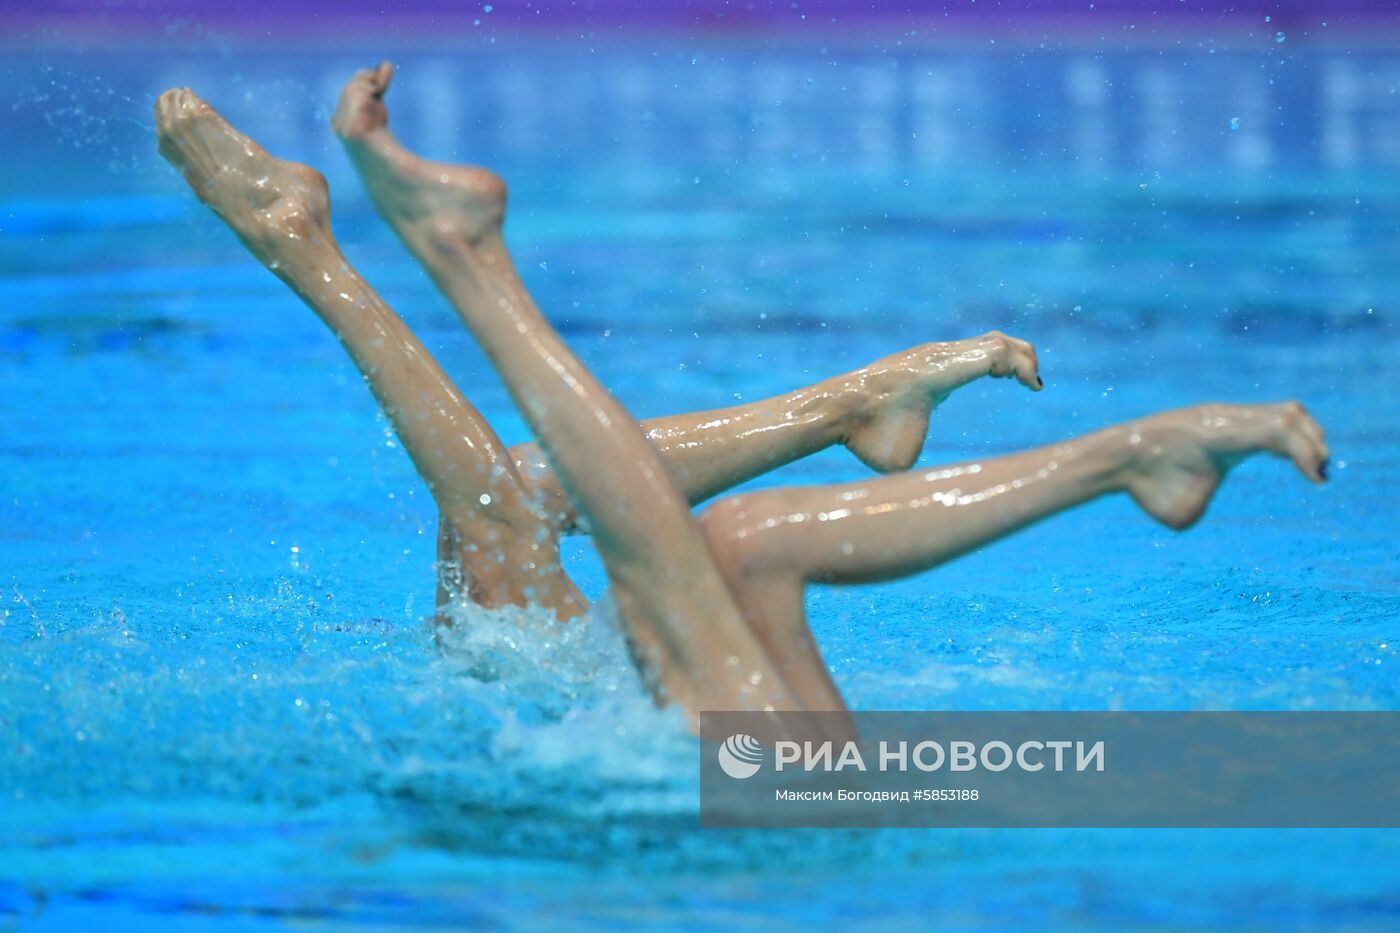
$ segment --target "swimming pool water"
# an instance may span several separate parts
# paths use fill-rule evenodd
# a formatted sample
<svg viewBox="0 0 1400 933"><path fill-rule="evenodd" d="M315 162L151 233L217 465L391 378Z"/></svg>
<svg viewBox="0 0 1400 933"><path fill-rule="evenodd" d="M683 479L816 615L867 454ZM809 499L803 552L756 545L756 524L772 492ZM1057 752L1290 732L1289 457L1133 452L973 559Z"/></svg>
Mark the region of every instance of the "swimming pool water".
<svg viewBox="0 0 1400 933"><path fill-rule="evenodd" d="M148 107L164 87L189 84L276 154L312 162L330 178L335 226L349 257L400 311L508 443L528 434L474 343L376 217L325 126L340 83L357 67L392 52L402 69L391 98L394 128L429 155L493 165L513 185L508 231L527 282L571 345L639 417L772 395L917 343L1000 328L1037 343L1047 392L987 381L962 390L935 415L924 464L1045 443L1156 409L1208 400L1302 399L1330 432L1334 482L1318 490L1275 461L1240 467L1197 529L1175 536L1120 501L1101 501L941 569L894 585L811 590L811 622L838 683L855 709L1397 709L1400 584L1394 565L1400 447L1395 294L1400 290L1400 55L1261 44L1108 54L1063 49L803 48L735 40L275 51L219 44L188 54L25 52L6 58L0 204L0 917L33 926L498 925L760 927L828 921L874 927L1394 926L1400 913L1400 840L1383 831L699 831L695 747L675 713L652 710L606 618L579 627L471 610L452 652L438 652L429 627L435 513L428 496L344 354L307 309L250 258L154 154ZM862 468L840 449L785 468L757 484L851 480ZM565 559L591 595L605 584L587 541L570 540Z"/></svg>

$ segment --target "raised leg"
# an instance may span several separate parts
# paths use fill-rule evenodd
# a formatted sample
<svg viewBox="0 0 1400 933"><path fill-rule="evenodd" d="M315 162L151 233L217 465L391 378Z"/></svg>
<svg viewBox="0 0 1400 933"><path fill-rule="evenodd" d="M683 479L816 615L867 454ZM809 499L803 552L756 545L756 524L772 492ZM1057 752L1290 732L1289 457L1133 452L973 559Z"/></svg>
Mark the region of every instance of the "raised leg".
<svg viewBox="0 0 1400 933"><path fill-rule="evenodd" d="M909 469L923 447L931 412L958 388L981 376L1014 377L1034 391L1042 387L1034 348L1024 341L995 332L967 340L927 344L882 359L860 369L784 395L741 406L644 421L642 427L671 470L684 496L693 504L778 467L836 444L844 444L869 466L882 472ZM575 531L572 505L535 444L510 448L523 476L563 532Z"/></svg>
<svg viewBox="0 0 1400 933"><path fill-rule="evenodd" d="M743 406L650 420L642 426L669 466L683 495L694 504L772 469L835 444L844 444L871 468L886 472L909 468L923 447L931 412L956 389L981 376L1013 376L1031 389L1043 388L1034 349L1024 341L995 332L967 340L926 344L792 393ZM501 234L505 211L505 184L489 169L428 161L402 146L388 129L388 112L384 100L394 69L388 63L357 73L344 88L333 123L384 216L399 233L428 224L471 242L485 269L515 291L524 290ZM511 450L521 472L561 531L573 531L577 517L570 501L537 445L525 444Z"/></svg>
<svg viewBox="0 0 1400 933"><path fill-rule="evenodd" d="M398 317L346 263L329 229L329 202L324 180L313 169L276 159L226 123L214 110L188 90L171 90L156 103L156 122L161 154L181 171L199 198L212 208L263 264L283 280L323 319L350 354L430 489L444 517L446 535L462 565L463 584L471 598L484 605L537 603L565 617L580 614L586 604L559 567L557 544L499 439Z"/></svg>
<svg viewBox="0 0 1400 933"><path fill-rule="evenodd" d="M425 267L482 345L535 433L554 470L590 530L609 575L620 612L644 669L658 678L661 688L694 719L701 710L744 708L798 711L804 704L785 684L789 672L775 667L742 616L674 479L639 425L576 358L536 308L514 273L500 235L505 190L490 172L428 163L402 149L388 132L380 98L390 73L387 66L355 76L342 98L334 123L383 215ZM783 721L797 727L800 719L788 715Z"/></svg>
<svg viewBox="0 0 1400 933"><path fill-rule="evenodd" d="M1298 404L1288 404L1252 406L1208 405L1167 412L1051 446L999 458L837 486L775 489L721 500L704 513L701 520L741 605L762 607L751 617L769 651L782 663L792 654L800 661L815 650L797 594L805 582L863 583L892 579L927 570L1059 512L1111 492L1126 492L1153 517L1175 529L1185 529L1197 520L1230 468L1257 452L1271 452L1290 459L1305 476L1322 483L1328 454L1320 427ZM805 665L794 664L815 680L793 685L798 690L822 690L828 681Z"/></svg>

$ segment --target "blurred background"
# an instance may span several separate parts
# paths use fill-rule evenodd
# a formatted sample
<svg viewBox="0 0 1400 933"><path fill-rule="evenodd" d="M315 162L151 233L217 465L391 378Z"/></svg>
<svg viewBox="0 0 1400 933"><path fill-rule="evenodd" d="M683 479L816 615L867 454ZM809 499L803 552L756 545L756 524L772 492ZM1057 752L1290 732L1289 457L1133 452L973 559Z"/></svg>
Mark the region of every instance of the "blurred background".
<svg viewBox="0 0 1400 933"><path fill-rule="evenodd" d="M512 186L506 232L529 288L571 345L639 418L719 407L783 392L916 344L1001 329L1037 344L1048 391L1033 397L1005 381L969 385L935 414L924 465L1022 449L1178 404L1300 398L1329 430L1334 482L1315 490L1266 460L1240 467L1201 526L1180 537L1148 523L1128 502L1102 501L934 572L889 585L812 590L808 614L839 686L856 709L1397 709L1400 584L1395 568L1400 258L1400 13L1392 2L640 2L0 2L0 751L0 921L34 929L492 926L978 928L1386 928L1400 923L1400 847L1393 832L944 830L859 832L702 832L696 829L696 745L674 713L653 710L604 611L586 626L466 611L450 651L437 651L429 625L435 516L430 499L352 366L316 318L252 259L155 154L150 105L166 87L190 86L275 155L311 163L329 178L335 229L348 257L400 312L508 443L529 435L480 351L375 213L327 125L341 86L356 69L392 58L391 127L427 157L491 166ZM755 485L848 481L864 474L839 448L785 468ZM590 596L606 585L588 541L570 539L565 560Z"/></svg>

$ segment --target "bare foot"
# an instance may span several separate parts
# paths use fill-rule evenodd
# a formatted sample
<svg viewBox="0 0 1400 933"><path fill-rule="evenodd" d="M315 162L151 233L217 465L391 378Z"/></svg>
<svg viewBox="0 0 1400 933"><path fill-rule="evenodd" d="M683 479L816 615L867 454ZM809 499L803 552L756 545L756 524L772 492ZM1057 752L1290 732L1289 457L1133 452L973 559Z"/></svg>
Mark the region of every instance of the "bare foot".
<svg viewBox="0 0 1400 933"><path fill-rule="evenodd" d="M163 93L154 106L160 154L180 171L198 197L224 220L256 256L276 272L281 260L289 244L329 236L329 200L325 181L319 173L306 166L274 158L252 140L235 130L209 105L188 89L173 89Z"/></svg>
<svg viewBox="0 0 1400 933"><path fill-rule="evenodd" d="M1269 452L1292 460L1302 475L1318 483L1325 482L1329 454L1320 425L1296 402L1265 405L1206 405L1166 413L1147 419L1134 427L1130 442L1140 449L1127 473L1127 490L1144 510L1171 528L1184 530L1198 520L1229 469L1256 453Z"/></svg>
<svg viewBox="0 0 1400 933"><path fill-rule="evenodd" d="M344 140L358 140L387 127L388 115L383 99L393 76L393 65L385 60L376 68L359 70L342 90L336 113L332 116L332 126L337 135Z"/></svg>
<svg viewBox="0 0 1400 933"><path fill-rule="evenodd" d="M980 376L1013 377L1035 392L1043 388L1034 347L1029 343L993 330L983 336L962 341L928 344L880 360L862 371L861 387L870 397L865 422L851 432L845 444L864 464L880 472L906 471L913 465L925 443L932 411L959 387Z"/></svg>
<svg viewBox="0 0 1400 933"><path fill-rule="evenodd" d="M499 235L504 219L506 188L500 177L483 168L434 162L423 159L402 146L387 128L388 112L383 100L393 76L393 66L385 61L376 68L357 72L344 87L332 125L357 167L377 206L397 232L406 239L423 228L438 234L459 234L474 246L486 238Z"/></svg>

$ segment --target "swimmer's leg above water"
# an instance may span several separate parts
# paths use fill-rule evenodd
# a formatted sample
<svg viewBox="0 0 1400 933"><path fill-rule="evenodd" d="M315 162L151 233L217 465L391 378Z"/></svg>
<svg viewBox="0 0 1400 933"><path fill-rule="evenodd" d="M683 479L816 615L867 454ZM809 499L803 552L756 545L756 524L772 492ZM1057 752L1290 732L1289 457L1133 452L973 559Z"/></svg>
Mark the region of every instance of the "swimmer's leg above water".
<svg viewBox="0 0 1400 933"><path fill-rule="evenodd" d="M1228 468L1258 449L1290 453L1305 474L1319 476L1327 453L1316 424L1296 406L1210 406L1169 413L1062 445L983 464L893 477L852 486L763 493L717 504L704 520L710 546L745 614L808 708L843 708L809 634L803 611L802 588L807 581L826 579L886 579L927 569L1063 509L1114 490L1128 490L1153 514L1176 527L1195 519ZM543 323L519 283L499 233L505 192L487 171L429 164L406 151L388 134L381 97L390 73L386 66L356 76L343 97L336 125L386 217L449 293L473 330L493 317L491 301L520 324L519 335L529 345ZM502 344L509 350L508 328L496 328ZM964 474L982 478L978 486L958 481ZM445 209L455 196L464 202Z"/></svg>
<svg viewBox="0 0 1400 933"><path fill-rule="evenodd" d="M156 108L163 153L182 169L197 193L225 219L259 258L300 293L337 333L361 369L444 507L462 496L439 487L435 470L443 467L445 480L457 477L437 459L433 444L453 442L453 431L420 430L437 415L469 420L472 431L489 431L400 321L345 264L328 232L325 183L311 170L274 159L235 131L189 91L165 94ZM695 623L670 640L634 623L633 636L653 672L659 671L670 694L693 712L706 703L715 708L747 705L792 709L795 705L740 618L737 635L712 637L711 629L724 629L729 595L711 566L705 580L705 557L698 575L685 563L657 571L649 539L617 534L618 527L656 525L656 512L627 499L627 483L617 483L606 467L597 473L615 496L603 509L605 523L591 522L603 553L614 558L610 571L627 582L617 588L624 618L636 622L628 608L640 602L673 626L677 617ZM670 482L665 470L642 460L658 458L654 447L642 437L640 457L630 463L643 482ZM472 547L473 558L496 555L495 568L509 575L515 565L503 548ZM682 500L681 526L704 558L705 542ZM1028 372L1023 350L996 355L996 365L1014 365ZM485 493L491 503L522 492L515 481ZM548 526L528 524L532 542L548 538ZM575 461L585 471L598 470L600 461L588 455ZM961 355L981 356L999 348L984 345ZM688 606L673 616L655 607ZM635 423L619 417L613 420L637 432ZM578 397L596 410L589 391ZM470 459L472 444L455 455ZM422 381L411 378L416 365ZM640 572L633 564L654 567Z"/></svg>
<svg viewBox="0 0 1400 933"><path fill-rule="evenodd" d="M328 196L323 178L311 168L275 158L237 131L190 91L164 93L155 107L161 153L182 172L198 196L219 214L258 259L293 289L324 320L350 354L429 487L443 517L443 534L452 540L469 596L485 606L538 603L565 617L579 615L587 605L560 568L555 537L499 439L406 326L345 261L330 231Z"/></svg>
<svg viewBox="0 0 1400 933"><path fill-rule="evenodd" d="M1323 483L1328 455L1321 428L1298 404L1288 403L1272 405L1206 405L1162 413L1064 442L1012 455L842 485L767 490L723 499L702 514L702 524L744 611L781 666L789 654L813 651L803 607L803 588L809 582L863 583L894 579L930 569L1050 516L1109 493L1126 492L1150 515L1175 530L1193 525L1230 468L1260 451L1290 459L1304 476Z"/></svg>
<svg viewBox="0 0 1400 933"><path fill-rule="evenodd" d="M186 174L198 193L234 228L253 252L311 306L344 344L392 421L442 509L438 554L449 585L439 593L438 605L456 588L486 606L525 602L521 578L539 603L566 617L582 612L583 600L559 575L552 542L536 543L546 530L574 530L575 510L534 444L519 445L508 452L519 473L500 457L500 442L412 332L343 258L328 226L328 200L322 179L309 168L275 159L233 129L193 94L163 96L157 114L163 150ZM967 382L984 375L1013 376L1029 387L1039 387L1034 349L1025 342L995 332L968 340L922 345L788 394L732 408L655 419L642 425L676 475L691 504L834 443L843 443L874 468L887 470L909 466L921 447L930 410ZM494 511L511 517L477 528L476 517ZM511 571L534 563L539 581ZM197 144L209 157L200 162L186 153ZM216 172L208 167L214 155L229 162ZM520 482L533 502L519 503Z"/></svg>
<svg viewBox="0 0 1400 933"><path fill-rule="evenodd" d="M489 244L501 217L479 217L469 209L455 208L437 216L430 199L414 202L412 211L395 209L396 194L384 210L409 249L420 259L493 362L591 533L610 579L618 608L644 666L694 721L700 710L746 708L797 711L812 707L786 685L788 673L774 666L735 604L683 493L642 428L595 379L556 334L515 278L502 272L509 257Z"/></svg>
<svg viewBox="0 0 1400 933"><path fill-rule="evenodd" d="M931 411L957 388L981 376L1014 377L1033 390L1041 387L1035 350L1028 343L994 332L973 339L922 345L789 394L742 406L644 421L643 427L670 467L683 494L694 504L769 470L837 443L845 445L870 467L884 472L909 468L923 447ZM454 232L471 245L486 269L512 290L525 291L502 236L507 188L499 177L485 168L438 163L423 159L401 145L387 127L388 114L383 98L393 73L390 64L357 73L344 88L333 123L382 214L406 242L426 227ZM534 484L566 531L574 519L569 501L536 447L525 445L512 451L527 481Z"/></svg>
<svg viewBox="0 0 1400 933"><path fill-rule="evenodd" d="M592 533L611 580L618 607L645 659L672 697L693 717L701 710L741 707L844 710L842 702L815 650L799 657L789 652L783 669L775 668L736 604L679 486L642 429L571 352L538 309L517 275L501 234L506 192L499 178L485 169L428 163L402 147L389 132L382 97L392 70L387 65L357 74L346 87L333 122L385 219L425 267L486 351L536 435L558 479ZM909 407L899 420L925 426L932 402ZM1033 356L1028 357L1026 378L1033 376ZM786 681L790 678L804 685L796 691Z"/></svg>
<svg viewBox="0 0 1400 933"><path fill-rule="evenodd" d="M1104 492L1126 489L1154 514L1176 527L1193 521L1228 468L1257 449L1286 453L1308 474L1320 479L1326 454L1319 428L1299 407L1291 406L1212 406L1170 413L1074 442L997 461L841 487L792 491L792 499L765 499L765 493L718 504L706 517L706 533L765 644L786 629L795 647L811 640L802 621L801 582L808 579L882 579L931 566L1037 519ZM797 650L783 671L793 685L807 694L805 678L835 693L823 671L814 678L806 651ZM466 279L482 280L481 262L446 236L439 250L459 254ZM785 562L774 559L793 544L792 528L810 531L810 545ZM504 312L521 299L488 287L486 292ZM528 315L508 314L520 325L519 336L536 337ZM577 361L555 360L561 377L578 373ZM594 396L588 383L572 382L586 407ZM929 516L934 502L955 516L942 522ZM963 476L981 477L981 485L946 484ZM461 291L472 292L473 281L448 281ZM748 705L741 693L720 708ZM510 354L509 338L498 329L493 334ZM541 341L533 339L524 350L538 352ZM864 501L862 508L849 511L846 502ZM546 445L559 435L541 431ZM535 413L548 418L547 405Z"/></svg>
<svg viewBox="0 0 1400 933"><path fill-rule="evenodd" d="M778 467L837 444L843 444L869 466L882 472L909 469L922 449L931 411L960 387L981 376L1014 377L1033 390L1041 387L1035 350L1026 342L995 332L967 340L925 344L784 395L730 408L645 420L641 426L673 473L682 493L693 505ZM536 445L528 444L510 449L524 479L546 506L546 514L564 531L575 531L573 506Z"/></svg>

